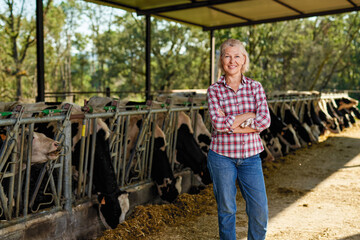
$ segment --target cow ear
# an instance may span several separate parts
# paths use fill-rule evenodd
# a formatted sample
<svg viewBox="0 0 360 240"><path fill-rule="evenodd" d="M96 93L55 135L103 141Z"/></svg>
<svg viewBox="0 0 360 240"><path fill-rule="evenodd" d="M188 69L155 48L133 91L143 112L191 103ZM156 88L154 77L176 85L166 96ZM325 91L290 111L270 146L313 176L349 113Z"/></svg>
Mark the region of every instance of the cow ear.
<svg viewBox="0 0 360 240"><path fill-rule="evenodd" d="M103 198L104 198L106 197L102 194L99 194L98 192L98 202L101 203Z"/></svg>
<svg viewBox="0 0 360 240"><path fill-rule="evenodd" d="M126 194L127 198L130 194L130 192L120 190L119 195Z"/></svg>

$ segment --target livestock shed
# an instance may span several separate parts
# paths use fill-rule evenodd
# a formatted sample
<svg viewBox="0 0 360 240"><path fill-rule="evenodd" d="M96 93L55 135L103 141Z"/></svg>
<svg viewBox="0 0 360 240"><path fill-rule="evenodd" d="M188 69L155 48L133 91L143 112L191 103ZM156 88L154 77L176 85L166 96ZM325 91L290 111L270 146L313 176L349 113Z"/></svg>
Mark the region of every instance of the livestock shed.
<svg viewBox="0 0 360 240"><path fill-rule="evenodd" d="M356 11L360 10L360 0L319 0L315 1L307 0L302 1L292 0L190 0L180 0L170 1L162 0L140 1L114 0L86 0L86 1L118 8L128 11L135 12L141 16L145 16L146 20L146 43L145 48L146 70L146 99L150 99L151 91L151 69L150 65L151 51L151 17L154 17L199 27L205 31L209 31L210 44L211 48L209 55L210 65L210 76L209 83L214 82L215 68L214 69L215 55L215 44L214 31L220 29L238 27L304 18ZM37 8L37 48L38 74L37 78L38 90L37 101L44 101L44 58L43 25L42 0L36 0Z"/></svg>
<svg viewBox="0 0 360 240"><path fill-rule="evenodd" d="M191 187L209 184L203 162L175 162L180 159L177 155L180 140L189 139L186 144L181 145L186 151L189 146L197 146L196 150L189 150L193 154L197 154L196 159L203 159L206 146L200 147L198 122L208 125L207 119L201 115L208 108L202 101L196 102L194 96L185 95L186 102L179 105L166 100L159 105L151 102L134 104L130 107L114 99L105 99L107 102L90 101L82 106L70 104L61 104L56 106L42 105L27 105L19 103L7 103L1 111L2 143L0 155L0 178L1 221L0 236L9 239L95 238L101 234L104 229L116 227L136 205L152 202L171 202L180 193L190 191ZM206 31L210 31L211 45L214 46L213 31L220 29L352 11L359 11L360 0L306 1L268 1L264 0L242 1L134 1L113 1L92 1L92 2L133 11L146 16L147 24L146 58L150 59L150 15L170 20L201 27ZM324 113L319 126L336 131L351 125L351 119L357 112L345 112L340 121L334 119L336 114L328 110L342 106L335 100L347 99L349 95L324 95L317 93L288 97L280 96L271 103L278 118L283 117L287 108L295 108L297 115L305 107L304 102ZM44 101L44 85L42 29L42 0L37 0L38 64L38 102ZM316 136L308 137L293 142L284 141L284 152L280 153L275 149L268 149L271 154L284 154L288 151L316 142ZM150 94L150 66L147 60L146 76L147 98ZM213 74L214 47L210 52L212 80ZM160 176L154 171L164 168L168 175ZM39 148L38 141L45 141L48 149ZM163 157L168 161L159 163L156 161ZM39 150L45 150L40 157L36 155ZM98 159L104 160L99 165ZM351 107L358 105L353 102ZM46 132L46 136L39 134Z"/></svg>
<svg viewBox="0 0 360 240"><path fill-rule="evenodd" d="M209 146L210 134L206 126L209 122L204 96L186 93L181 96L177 93L164 101L141 103L125 103L114 99L94 97L81 107L74 104L48 105L43 103L27 104L7 104L6 109L2 110L0 122L1 129L0 176L1 224L0 235L8 239L96 238L106 228L114 228L132 212L135 206L150 203L172 203L180 194L201 188L211 183L206 166L206 153ZM262 139L267 150L263 152L262 158L265 163L300 148L310 146L317 143L320 136L328 131L337 133L356 124L356 118L360 120L360 114L357 109L358 101L349 98L347 94L321 94L317 92L289 92L274 94L273 99L268 101L272 115L273 127L263 134Z"/></svg>

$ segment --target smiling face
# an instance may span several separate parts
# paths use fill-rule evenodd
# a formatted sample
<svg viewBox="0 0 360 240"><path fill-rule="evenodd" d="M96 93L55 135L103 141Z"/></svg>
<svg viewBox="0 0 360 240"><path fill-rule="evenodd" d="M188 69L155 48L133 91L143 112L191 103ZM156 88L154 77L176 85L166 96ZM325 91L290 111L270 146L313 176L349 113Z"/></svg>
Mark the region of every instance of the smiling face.
<svg viewBox="0 0 360 240"><path fill-rule="evenodd" d="M243 66L244 65L246 60L246 56L242 54L242 53L239 46L229 46L224 49L221 59L223 69L226 75L232 76L241 75Z"/></svg>

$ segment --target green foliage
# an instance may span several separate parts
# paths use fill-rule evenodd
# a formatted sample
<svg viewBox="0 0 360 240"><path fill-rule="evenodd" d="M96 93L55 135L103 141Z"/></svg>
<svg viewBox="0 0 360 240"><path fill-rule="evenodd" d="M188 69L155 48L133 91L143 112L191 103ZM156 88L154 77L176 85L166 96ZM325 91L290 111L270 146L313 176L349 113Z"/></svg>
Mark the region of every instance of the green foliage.
<svg viewBox="0 0 360 240"><path fill-rule="evenodd" d="M226 38L237 38L244 42L250 57L251 66L250 71L247 75L261 81L267 91L280 90L317 90L321 91L335 89L359 89L360 84L358 67L360 62L358 57L359 53L358 47L360 36L359 37L360 23L358 13L345 14L307 19L297 20L240 28L227 29L216 32L217 44L217 48Z"/></svg>
<svg viewBox="0 0 360 240"><path fill-rule="evenodd" d="M82 1L68 0L49 0L44 2L45 82L46 92L69 92L104 91L109 86L115 97L143 99L145 88L145 18L119 10ZM246 75L262 83L267 92L278 90L297 90L360 89L360 32L360 19L357 12L351 13L297 20L215 31L216 49L228 38L236 38L244 42L250 57L250 70ZM156 94L174 89L188 89L207 88L209 84L209 51L209 33L196 28L152 18L151 47L151 91ZM23 0L16 0L13 5L6 4L0 10L0 101L6 101L21 97L31 99L36 98L36 76L35 15L24 15L20 11ZM19 23L19 29L12 27L11 22ZM81 95L80 98L89 98L91 95ZM13 2L1 0L7 3Z"/></svg>

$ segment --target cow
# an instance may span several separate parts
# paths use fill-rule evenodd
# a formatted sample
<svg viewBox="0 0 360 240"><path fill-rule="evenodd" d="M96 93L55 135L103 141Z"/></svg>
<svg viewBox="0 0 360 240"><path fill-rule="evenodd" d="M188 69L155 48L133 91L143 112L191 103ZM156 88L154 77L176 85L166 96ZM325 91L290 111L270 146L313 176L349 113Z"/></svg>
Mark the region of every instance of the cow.
<svg viewBox="0 0 360 240"><path fill-rule="evenodd" d="M260 133L260 137L262 138L264 147L266 146L266 150L270 152L272 157L274 158L278 158L283 156L282 151L282 147L280 142L277 136L272 134L270 130L271 129L266 129ZM269 154L270 153L266 154L269 155Z"/></svg>
<svg viewBox="0 0 360 240"><path fill-rule="evenodd" d="M196 134L195 139L198 144L203 152L206 154L208 153L210 144L211 142L211 134L205 125L202 117L201 114L197 113L196 114L196 124L193 122L195 122L195 118L192 119L193 126L194 124L195 126L195 130L194 128L195 134Z"/></svg>
<svg viewBox="0 0 360 240"><path fill-rule="evenodd" d="M319 137L321 133L318 125L316 125L313 121L311 117L309 105L310 103L307 101L299 101L300 105L298 111L297 111L299 118L300 122L303 123L304 128L309 127L312 134L315 139L314 138L314 142L318 142L319 141Z"/></svg>
<svg viewBox="0 0 360 240"><path fill-rule="evenodd" d="M178 196L181 192L181 186L182 176L174 177L168 157L166 153L166 140L165 135L156 123L150 123L155 124L154 141L152 160L151 177L156 184L159 196L164 200L169 202L173 202ZM144 120L141 115L132 115L130 119L127 144L128 152L127 160L129 159L129 155L131 151L136 151L135 146L137 145L138 137L140 131L143 126ZM148 126L152 129L152 125ZM150 145L150 150L152 147Z"/></svg>
<svg viewBox="0 0 360 240"><path fill-rule="evenodd" d="M348 97L347 98L343 97L344 98L337 99L335 100L338 105L338 109L341 110L345 108L348 109L353 108L351 107L356 107L358 105L358 101L352 98Z"/></svg>
<svg viewBox="0 0 360 240"><path fill-rule="evenodd" d="M330 99L326 99L328 100L323 100L325 106L328 113L332 118L337 120L339 124L340 130L341 131L345 128L346 128L350 127L348 119L346 119L341 113L340 115L336 108L336 107L332 105L332 103Z"/></svg>
<svg viewBox="0 0 360 240"><path fill-rule="evenodd" d="M315 112L315 105L318 100L310 100L308 105L310 105L310 107L309 111L312 122L318 127L320 134L318 135L322 135L325 134L325 131L327 128L324 122L320 119L319 115Z"/></svg>
<svg viewBox="0 0 360 240"><path fill-rule="evenodd" d="M155 182L159 196L164 200L169 202L173 202L181 192L181 185L182 177L180 176L174 178L173 172L165 149L166 145L166 140L165 135L156 123L151 123L150 129L152 129L152 124L154 124L154 146L149 146L153 153L152 158L151 178ZM126 141L127 154L125 157L126 161L132 161L128 165L129 170L133 168L135 164L132 155L135 154L137 144L142 144L141 142L137 143L139 134L144 122L141 115L131 115L130 120L128 133ZM119 107L123 108L126 110L132 110L134 105L145 105L145 102L121 101L119 104L112 99L99 97L91 97L87 103L87 104L94 108L102 108L105 106L109 106L115 103ZM131 176L125 176L128 178Z"/></svg>
<svg viewBox="0 0 360 240"><path fill-rule="evenodd" d="M99 212L100 218L106 228L115 228L120 222L124 220L126 212L128 211L129 207L128 193L122 191L118 188L114 169L112 165L109 149L109 145L108 141L110 134L110 130L102 119L96 119L95 123L97 126L96 138L94 154L93 188L92 193L98 194L99 202ZM72 130L71 143L72 165L79 171L84 171L84 169L79 169L81 141L82 137L89 137L90 141L92 141L93 127L89 126L90 131L83 131L84 128L82 119L84 115L80 106L72 103L72 117L70 117ZM46 110L61 110L66 103L48 103L40 102L33 104L23 104L27 112ZM59 127L56 122L35 124L35 130L41 132L53 139ZM90 162L90 154L88 154L88 159L84 160ZM88 168L85 172L89 171L90 164L88 164ZM75 116L81 116L79 118Z"/></svg>
<svg viewBox="0 0 360 240"><path fill-rule="evenodd" d="M183 112L179 112L178 117L177 133L176 150L176 160L180 163L184 165L185 167L189 167L194 173L198 175L199 179L203 184L207 185L211 183L210 173L207 167L207 158L200 148L195 139L193 135L194 132L191 123L190 117Z"/></svg>
<svg viewBox="0 0 360 240"><path fill-rule="evenodd" d="M261 158L263 163L271 162L275 160L275 158L267 147L267 146L266 142L262 139L262 141L264 148L264 152L263 150L260 154L260 158Z"/></svg>
<svg viewBox="0 0 360 240"><path fill-rule="evenodd" d="M0 170L0 183L6 198L12 202L3 202L2 208L9 209L8 204L15 205L14 198L22 198L19 194L25 194L25 186L19 176L20 173L15 175L14 191L9 191L9 185L11 180L5 176L5 173L12 171L16 173L21 172L21 175L25 175L25 169L29 167L31 168L30 183L29 193L32 194L35 190L35 186L33 186L37 179L37 175L34 176L34 171L37 167L49 162L54 161L58 158L63 147L56 141L47 137L43 133L33 132L32 135L31 144L29 144L29 129L24 130L20 129L20 133L18 135L12 136L12 134L7 134L5 138L1 138L0 141L1 155L3 164ZM30 166L26 164L28 157L28 149L31 145ZM11 161L9 156L14 156L9 154L10 151L15 153L17 162ZM11 217L11 213L5 213L5 218L9 220ZM10 143L14 142L14 140L17 147L16 151L10 147L15 145ZM41 198L37 197L34 201L41 201ZM19 207L23 207L21 201ZM22 158L22 162L18 160ZM14 164L14 168L10 167Z"/></svg>
<svg viewBox="0 0 360 240"><path fill-rule="evenodd" d="M194 131L192 126L190 117L183 112L179 112L177 122L178 123L176 127L177 131L176 148L176 162L180 163L185 167L189 167L203 184L208 185L211 181L210 175L207 166L207 162L205 153L201 150L194 136ZM164 125L165 118L165 114L158 114L157 123L160 127ZM126 105L145 105L145 102L130 102ZM152 104L153 107L157 108L161 107L161 103L153 101ZM202 132L200 128L198 133ZM200 139L201 142L202 135Z"/></svg>
<svg viewBox="0 0 360 240"><path fill-rule="evenodd" d="M295 131L291 124L288 125L283 122L280 117L277 116L274 111L272 105L269 105L269 108L271 120L271 124L269 128L269 129L273 136L277 136L280 141L282 152L283 156L284 155L288 154L290 150L294 150L300 148L301 146Z"/></svg>
<svg viewBox="0 0 360 240"><path fill-rule="evenodd" d="M341 111L345 111L345 112L350 114L354 114L357 119L360 119L360 113L358 109L356 108L358 104L358 101L349 97L350 98L344 98L338 99L335 100L338 106L338 110ZM352 123L354 123L353 120Z"/></svg>
<svg viewBox="0 0 360 240"><path fill-rule="evenodd" d="M340 128L338 120L335 118L331 117L327 110L326 103L326 101L322 99L319 100L313 102L315 112L324 123L325 123L326 129L333 133L340 133Z"/></svg>
<svg viewBox="0 0 360 240"><path fill-rule="evenodd" d="M278 106L277 113L286 124L292 124L292 125L296 132L302 145L305 146L312 143L317 141L315 139L311 132L310 127L308 127L306 123L301 123L297 115L294 111L293 107L288 104L284 102L281 106Z"/></svg>
<svg viewBox="0 0 360 240"><path fill-rule="evenodd" d="M129 205L128 193L119 189L116 178L114 167L111 160L109 142L110 130L105 122L101 119L97 118L95 122L96 126L96 134L95 142L93 174L93 193L98 194L99 206L99 212L100 218L106 228L116 228L118 224L125 220L125 216L129 209ZM72 139L72 163L76 168L77 170L81 171L84 169L79 169L79 165L81 146L81 137L88 137L90 141L89 146L92 146L92 135L95 134L92 130L93 128L92 123L89 124L90 131L83 131L84 127L82 118L71 117ZM73 109L72 116L81 116L83 113L80 106L73 104ZM90 154L88 154L88 161L90 162ZM88 169L89 171L90 164L88 164Z"/></svg>

